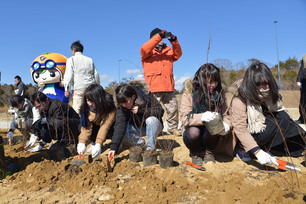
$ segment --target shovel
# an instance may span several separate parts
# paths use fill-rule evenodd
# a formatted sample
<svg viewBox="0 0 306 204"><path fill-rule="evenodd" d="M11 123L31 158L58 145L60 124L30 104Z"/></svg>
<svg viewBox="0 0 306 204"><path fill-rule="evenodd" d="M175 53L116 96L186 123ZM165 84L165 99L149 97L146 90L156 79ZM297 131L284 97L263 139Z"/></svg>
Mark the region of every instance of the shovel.
<svg viewBox="0 0 306 204"><path fill-rule="evenodd" d="M186 164L191 166L199 170L203 171L207 170L205 168L201 166L197 166L191 162L187 161Z"/></svg>
<svg viewBox="0 0 306 204"><path fill-rule="evenodd" d="M278 163L277 168L280 169L288 171L287 170L297 171L301 171L301 169L297 166L291 163L287 162L283 160L277 160L277 165Z"/></svg>
<svg viewBox="0 0 306 204"><path fill-rule="evenodd" d="M109 157L108 159L107 157L107 164L108 172L112 172L115 164L115 160L113 159L114 155L114 153L111 153Z"/></svg>

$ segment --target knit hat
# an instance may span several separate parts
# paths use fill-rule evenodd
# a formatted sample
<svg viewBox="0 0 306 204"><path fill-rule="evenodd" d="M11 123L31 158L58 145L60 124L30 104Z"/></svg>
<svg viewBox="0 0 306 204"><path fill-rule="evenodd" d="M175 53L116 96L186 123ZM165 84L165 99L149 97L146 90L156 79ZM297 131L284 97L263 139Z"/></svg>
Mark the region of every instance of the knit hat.
<svg viewBox="0 0 306 204"><path fill-rule="evenodd" d="M150 38L151 38L156 34L161 32L161 29L157 28L153 29L155 30L152 30L150 34Z"/></svg>

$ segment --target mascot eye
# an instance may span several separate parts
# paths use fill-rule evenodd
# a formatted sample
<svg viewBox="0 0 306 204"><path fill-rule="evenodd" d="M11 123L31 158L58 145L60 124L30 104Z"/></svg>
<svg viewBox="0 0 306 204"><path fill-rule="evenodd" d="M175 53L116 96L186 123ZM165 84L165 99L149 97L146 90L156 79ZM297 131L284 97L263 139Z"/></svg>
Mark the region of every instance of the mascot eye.
<svg viewBox="0 0 306 204"><path fill-rule="evenodd" d="M51 77L55 77L55 72L53 71L51 71L50 74Z"/></svg>
<svg viewBox="0 0 306 204"><path fill-rule="evenodd" d="M34 76L37 80L38 79L40 74L39 73L35 73Z"/></svg>

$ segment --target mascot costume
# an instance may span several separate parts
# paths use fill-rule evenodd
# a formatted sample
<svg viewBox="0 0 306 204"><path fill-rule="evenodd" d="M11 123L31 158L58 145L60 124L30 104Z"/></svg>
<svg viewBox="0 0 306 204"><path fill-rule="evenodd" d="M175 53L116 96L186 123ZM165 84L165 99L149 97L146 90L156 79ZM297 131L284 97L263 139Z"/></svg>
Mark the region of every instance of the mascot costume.
<svg viewBox="0 0 306 204"><path fill-rule="evenodd" d="M40 88L40 91L44 93L47 97L52 98L56 98L68 104L69 102L69 97L65 97L65 92L63 84L63 78L65 73L66 65L67 58L63 55L56 53L44 53L36 58L32 63L31 68L31 74L34 82L38 84Z"/></svg>

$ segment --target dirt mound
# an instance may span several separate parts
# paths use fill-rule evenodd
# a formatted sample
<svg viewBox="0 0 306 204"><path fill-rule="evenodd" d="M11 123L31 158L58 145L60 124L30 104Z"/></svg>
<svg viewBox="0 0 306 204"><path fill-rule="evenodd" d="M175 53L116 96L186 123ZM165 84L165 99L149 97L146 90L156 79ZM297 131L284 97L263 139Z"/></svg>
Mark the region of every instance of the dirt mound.
<svg viewBox="0 0 306 204"><path fill-rule="evenodd" d="M17 151L21 144L11 146L5 145L6 162L11 163L18 163L19 171L0 182L0 189L1 203L204 203L302 203L305 195L306 184L305 167L302 163L304 158L283 158L299 166L303 170L299 172L287 172L275 170L274 168L262 167L254 161L247 164L235 158L230 158L218 155L216 164L211 163L205 164L206 171L200 171L186 165L185 162L189 160L188 151L184 145L181 137L169 136L177 142L174 146L175 166L165 169L160 168L158 164L144 168L142 162L134 163L128 161L128 150L122 151L116 159L116 164L112 172L107 172L106 160L107 148L102 154L102 161L88 163L88 158L84 157L86 163L80 166L81 170L77 175L74 171L65 172L65 167L77 158L75 156L59 162L48 160L48 149L38 153L31 153L24 151Z"/></svg>

